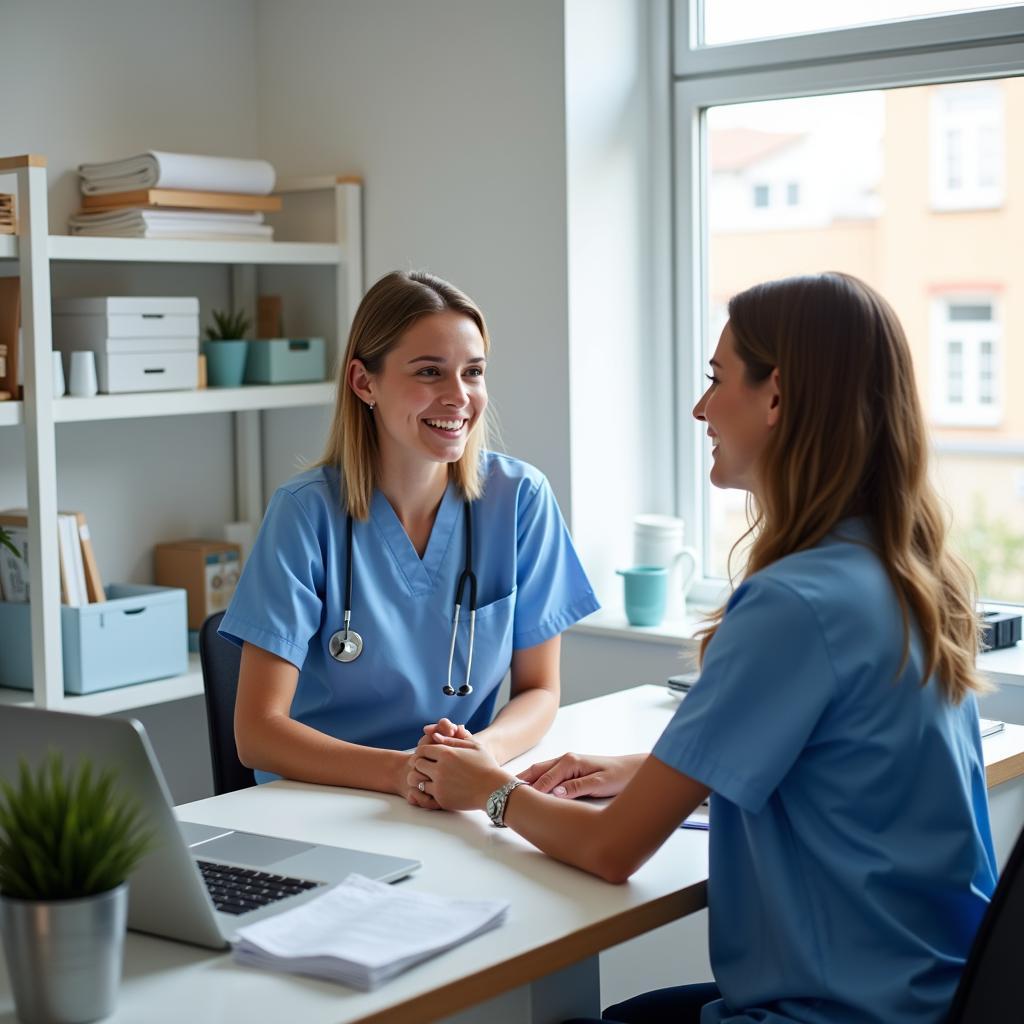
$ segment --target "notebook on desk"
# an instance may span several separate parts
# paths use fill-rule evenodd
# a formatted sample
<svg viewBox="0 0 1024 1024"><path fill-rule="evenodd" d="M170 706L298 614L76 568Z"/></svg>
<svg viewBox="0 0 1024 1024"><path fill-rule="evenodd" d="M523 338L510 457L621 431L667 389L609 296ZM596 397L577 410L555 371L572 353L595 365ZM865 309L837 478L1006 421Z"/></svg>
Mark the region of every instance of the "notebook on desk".
<svg viewBox="0 0 1024 1024"><path fill-rule="evenodd" d="M132 719L103 718L18 707L1 707L0 712L0 779L17 780L19 757L34 767L51 748L63 753L65 765L73 766L87 756L98 770L114 768L120 784L138 799L157 838L153 848L130 878L128 928L212 948L226 948L240 927L292 908L340 882L354 872L385 883L401 879L420 867L420 861L357 850L302 842L178 821L164 779L142 724Z"/></svg>

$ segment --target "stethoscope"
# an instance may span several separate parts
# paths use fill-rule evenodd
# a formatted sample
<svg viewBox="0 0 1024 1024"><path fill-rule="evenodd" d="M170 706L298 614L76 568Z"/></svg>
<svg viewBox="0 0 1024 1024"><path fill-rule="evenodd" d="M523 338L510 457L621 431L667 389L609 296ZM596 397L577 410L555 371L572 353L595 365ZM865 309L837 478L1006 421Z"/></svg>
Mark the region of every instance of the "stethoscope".
<svg viewBox="0 0 1024 1024"><path fill-rule="evenodd" d="M448 696L467 696L473 692L470 680L474 648L475 622L477 607L477 581L472 566L472 517L470 503L467 499L464 503L465 540L465 563L456 588L448 664L447 682L441 691ZM346 527L347 547L346 581L343 628L332 635L329 641L329 650L332 657L341 664L354 661L362 652L364 645L362 637L350 627L353 584L353 517L348 514ZM452 685L452 670L463 596L467 585L469 589L469 635L466 670L466 681L456 690Z"/></svg>

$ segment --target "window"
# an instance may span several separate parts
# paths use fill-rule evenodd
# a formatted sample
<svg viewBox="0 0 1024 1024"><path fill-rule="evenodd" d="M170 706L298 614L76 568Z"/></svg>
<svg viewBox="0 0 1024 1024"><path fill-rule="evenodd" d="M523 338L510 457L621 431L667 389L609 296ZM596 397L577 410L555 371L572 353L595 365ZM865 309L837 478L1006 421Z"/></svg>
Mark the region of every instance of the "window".
<svg viewBox="0 0 1024 1024"><path fill-rule="evenodd" d="M731 295L760 280L836 268L859 276L889 298L908 333L931 437L935 483L952 511L953 543L972 564L987 599L1024 602L1024 405L1009 398L1024 389L1024 360L1011 340L1024 331L1024 262L1018 259L1007 185L1024 178L1024 122L1012 113L1024 107L1024 7L924 18L909 29L869 27L813 34L821 26L799 22L810 34L786 37L794 4L771 5L774 39L731 45L726 37L709 46L717 0L703 0L703 25L693 3L675 0L675 273L677 407L686 410L695 401ZM710 451L697 425L677 417L678 511L687 521L688 538L703 552L704 583L698 595L714 601L724 592L730 550L746 529L745 495L708 486ZM881 6L851 2L801 6L848 24L884 18ZM922 1L914 12L887 4L894 17L940 13ZM761 40L753 15L742 23L745 39Z"/></svg>
<svg viewBox="0 0 1024 1024"><path fill-rule="evenodd" d="M703 43L711 45L897 21L950 13L1013 6L988 0L863 0L859 3L827 2L808 2L804 0L776 0L772 4L760 0L702 0Z"/></svg>
<svg viewBox="0 0 1024 1024"><path fill-rule="evenodd" d="M935 424L947 426L998 426L1002 419L999 395L999 328L994 300L990 298L945 298L935 301L932 318L933 345L932 351L936 366L934 377L932 419Z"/></svg>
<svg viewBox="0 0 1024 1024"><path fill-rule="evenodd" d="M973 83L937 89L932 96L929 125L931 141L930 189L932 206L938 210L968 210L997 208L1004 202L1004 91L990 83Z"/></svg>

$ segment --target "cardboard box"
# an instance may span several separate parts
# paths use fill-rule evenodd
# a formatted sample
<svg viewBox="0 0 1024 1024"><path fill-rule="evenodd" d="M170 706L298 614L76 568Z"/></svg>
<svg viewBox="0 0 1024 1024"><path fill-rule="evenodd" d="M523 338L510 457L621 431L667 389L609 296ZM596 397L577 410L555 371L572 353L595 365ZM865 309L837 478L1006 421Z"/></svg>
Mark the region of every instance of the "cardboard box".
<svg viewBox="0 0 1024 1024"><path fill-rule="evenodd" d="M226 610L235 591L240 573L241 549L239 545L219 540L189 539L155 545L154 554L155 582L161 586L182 587L187 593L187 623L189 629L198 630L205 619L214 613Z"/></svg>

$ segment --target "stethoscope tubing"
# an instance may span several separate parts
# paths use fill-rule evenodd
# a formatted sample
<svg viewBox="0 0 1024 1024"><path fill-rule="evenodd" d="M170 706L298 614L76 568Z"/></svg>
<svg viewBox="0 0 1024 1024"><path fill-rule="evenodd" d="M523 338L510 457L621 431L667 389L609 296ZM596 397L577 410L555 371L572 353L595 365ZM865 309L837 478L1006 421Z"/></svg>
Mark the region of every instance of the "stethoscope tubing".
<svg viewBox="0 0 1024 1024"><path fill-rule="evenodd" d="M466 696L472 693L471 676L475 638L475 622L477 607L477 580L473 567L473 539L472 510L469 500L464 500L465 541L465 562L456 587L447 672L447 681L441 692L448 696ZM353 517L348 513L346 524L346 575L342 630L332 635L329 642L329 651L336 660L343 663L352 662L362 653L363 639L351 627L351 618L353 587ZM469 632L465 682L457 689L452 686L452 678L455 650L462 607L467 587L469 591Z"/></svg>

